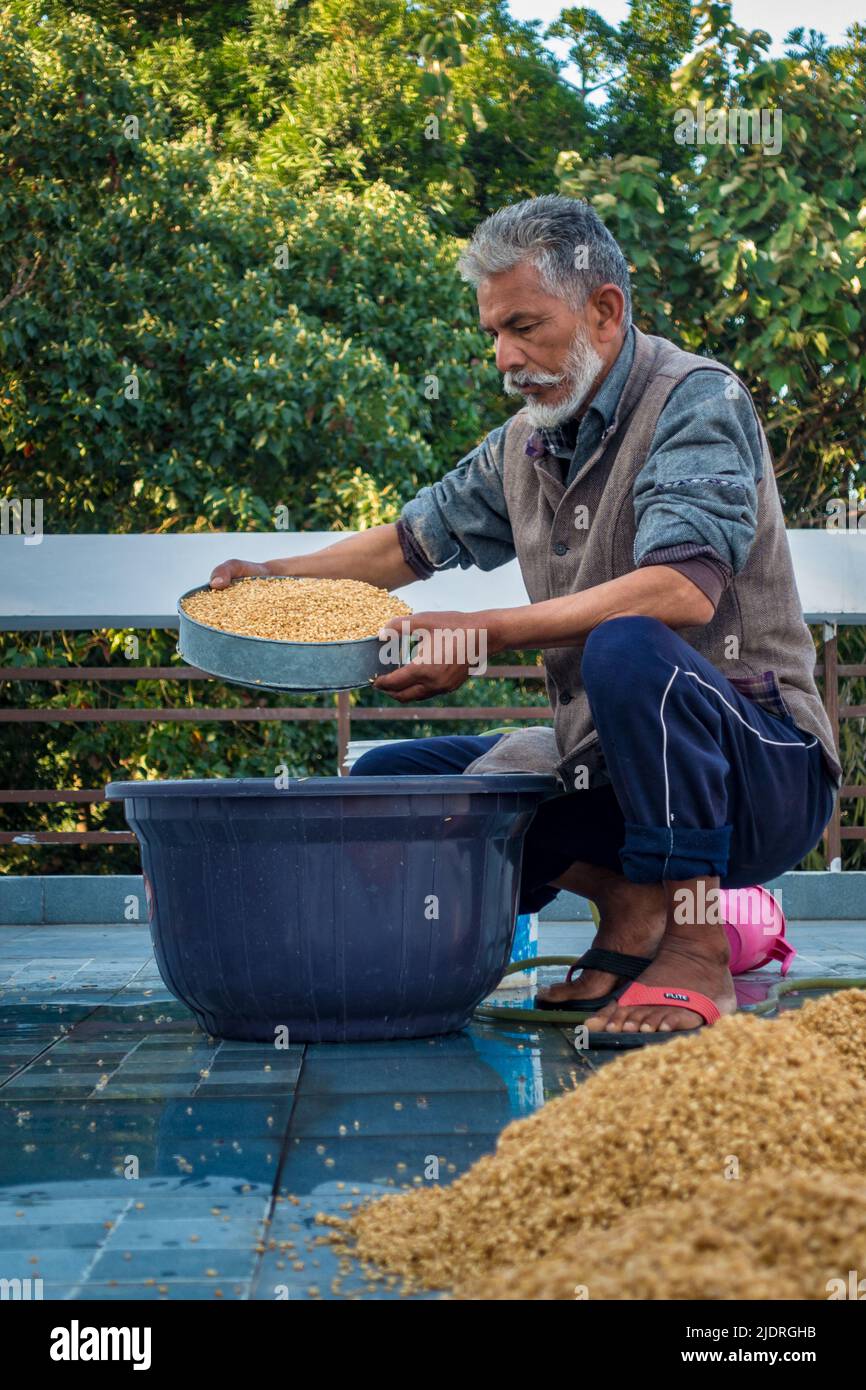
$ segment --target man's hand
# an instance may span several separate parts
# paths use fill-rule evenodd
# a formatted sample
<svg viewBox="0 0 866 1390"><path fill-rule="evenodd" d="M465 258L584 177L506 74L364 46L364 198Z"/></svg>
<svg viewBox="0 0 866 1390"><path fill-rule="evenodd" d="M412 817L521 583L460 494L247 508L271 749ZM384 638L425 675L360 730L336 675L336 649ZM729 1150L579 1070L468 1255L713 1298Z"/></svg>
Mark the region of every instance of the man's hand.
<svg viewBox="0 0 866 1390"><path fill-rule="evenodd" d="M579 646L598 624L619 616L642 615L653 616L673 628L707 623L715 607L698 586L677 571L660 564L645 567L592 588L538 603L476 612L428 612L391 620L380 629L382 639L392 638L382 660L399 668L375 679L373 685L403 703L426 699L459 688L472 669L483 675L488 655L514 650L531 650ZM413 656L408 649L408 634L419 634L420 644Z"/></svg>
<svg viewBox="0 0 866 1390"><path fill-rule="evenodd" d="M226 587L236 579L249 576L256 577L270 577L273 573L266 563L259 563L234 559L230 559L217 566L211 574L209 582L211 588L219 589Z"/></svg>
<svg viewBox="0 0 866 1390"><path fill-rule="evenodd" d="M496 610L476 613L450 612L424 612L392 620L381 628L378 635L384 646L383 659L399 668L374 679L373 685L403 703L425 699L455 690L466 681L470 670L484 673L488 655L499 650L498 616ZM409 634L418 640L414 655L409 658Z"/></svg>

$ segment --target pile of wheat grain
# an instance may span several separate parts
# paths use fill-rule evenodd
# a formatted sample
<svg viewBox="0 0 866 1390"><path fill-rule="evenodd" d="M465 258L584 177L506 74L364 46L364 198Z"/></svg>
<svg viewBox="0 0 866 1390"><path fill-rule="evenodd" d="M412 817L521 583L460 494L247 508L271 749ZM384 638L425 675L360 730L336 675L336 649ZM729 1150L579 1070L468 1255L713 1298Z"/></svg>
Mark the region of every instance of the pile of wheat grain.
<svg viewBox="0 0 866 1390"><path fill-rule="evenodd" d="M462 1297L489 1300L753 1300L850 1298L850 1270L863 1271L866 1258L866 1182L828 1173L786 1173L778 1182L736 1181L713 1177L691 1198L638 1209L592 1239L572 1235L546 1257L492 1275L463 1290Z"/></svg>
<svg viewBox="0 0 866 1390"><path fill-rule="evenodd" d="M826 1298L825 1281L866 1265L866 990L847 990L815 1001L772 1022L740 1013L694 1035L637 1051L607 1064L584 1083L503 1131L494 1154L485 1156L451 1186L421 1189L384 1198L362 1208L333 1238L369 1265L402 1278L406 1289L420 1286L451 1291L461 1298L574 1298L574 1286L587 1286L590 1298L765 1297Z"/></svg>

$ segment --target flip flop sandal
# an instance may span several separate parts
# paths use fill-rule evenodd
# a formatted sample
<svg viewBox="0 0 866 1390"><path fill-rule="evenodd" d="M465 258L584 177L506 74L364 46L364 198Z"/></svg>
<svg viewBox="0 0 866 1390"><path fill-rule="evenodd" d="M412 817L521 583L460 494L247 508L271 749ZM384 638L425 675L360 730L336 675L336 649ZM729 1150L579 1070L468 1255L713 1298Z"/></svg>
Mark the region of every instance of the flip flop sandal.
<svg viewBox="0 0 866 1390"><path fill-rule="evenodd" d="M866 976L851 977L835 976L810 976L781 979L771 986L765 999L742 1010L752 1016L759 1017L778 1013L784 997L801 995L817 990L828 992L851 989L866 990ZM591 1016L592 1011L559 1012L515 1005L503 1006L480 1003L473 1012L476 1019L485 1022L503 1023L510 1027L517 1025L542 1025L560 1027L582 1024ZM616 1034L594 1033L591 1037L608 1039L625 1038L628 1042L600 1044L614 1048L618 1046L631 1047L669 1040L688 1032L700 1032L701 1028L676 1032L633 1034ZM574 958L565 956L540 956L531 959L534 966L574 965ZM516 961L507 966L505 975L526 970L526 961ZM672 999L662 999L663 1004L671 1005ZM700 997L692 992L691 999L696 1001ZM591 1045L593 1049L600 1045L597 1041ZM681 995L686 991L670 991Z"/></svg>
<svg viewBox="0 0 866 1390"><path fill-rule="evenodd" d="M587 1033L587 1050L606 1049L631 1049L669 1041L674 1038L693 1035L718 1022L721 1016L719 1010L712 1000L698 992L632 983L620 994L618 1002L622 1005L660 1005L690 1009L704 1018L705 1024L695 1028L677 1030L646 1032L615 1032L595 1031Z"/></svg>
<svg viewBox="0 0 866 1390"><path fill-rule="evenodd" d="M535 1008L549 1011L582 1011L586 1015L620 999L621 995L638 976L652 963L651 959L593 947L569 967L564 983L570 984L576 970L593 969L625 977L622 982L606 995L590 999L566 999L548 1002L536 997Z"/></svg>

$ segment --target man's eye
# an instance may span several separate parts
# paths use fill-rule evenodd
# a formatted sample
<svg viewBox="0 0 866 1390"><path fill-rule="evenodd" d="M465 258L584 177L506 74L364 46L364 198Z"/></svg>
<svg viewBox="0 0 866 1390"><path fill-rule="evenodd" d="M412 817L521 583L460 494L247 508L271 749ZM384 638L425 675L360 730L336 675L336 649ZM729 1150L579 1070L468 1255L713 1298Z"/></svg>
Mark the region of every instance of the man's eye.
<svg viewBox="0 0 866 1390"><path fill-rule="evenodd" d="M537 322L523 325L514 325L511 330L518 334L530 333L541 325ZM487 336L495 342L498 338L499 334L497 330L486 329L481 331Z"/></svg>

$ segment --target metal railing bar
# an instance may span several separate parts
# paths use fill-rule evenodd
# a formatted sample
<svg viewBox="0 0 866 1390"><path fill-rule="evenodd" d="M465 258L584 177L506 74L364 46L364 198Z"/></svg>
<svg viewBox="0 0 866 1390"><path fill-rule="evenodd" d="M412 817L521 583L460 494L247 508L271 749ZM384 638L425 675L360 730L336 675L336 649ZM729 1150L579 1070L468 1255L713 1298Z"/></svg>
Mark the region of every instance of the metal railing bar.
<svg viewBox="0 0 866 1390"><path fill-rule="evenodd" d="M0 667L0 681L39 682L58 682L70 680L93 681L127 681L134 682L152 680L218 680L200 669L186 666L150 667L131 667L107 666L99 667ZM542 666L491 665L483 672L470 672L472 679L545 679L545 670Z"/></svg>
<svg viewBox="0 0 866 1390"><path fill-rule="evenodd" d="M39 831L0 831L0 844L16 844L23 846L45 844L117 844L136 843L136 836L131 832L62 832L37 830Z"/></svg>
<svg viewBox="0 0 866 1390"><path fill-rule="evenodd" d="M339 717L337 708L295 707L243 707L224 709L195 707L170 709L97 707L81 709L0 709L0 723L110 723L232 722L252 722L331 721ZM352 722L370 720L414 720L418 722L439 719L535 718L538 712L552 720L549 704L532 706L504 707L459 707L435 706L418 708L362 707L352 712Z"/></svg>

